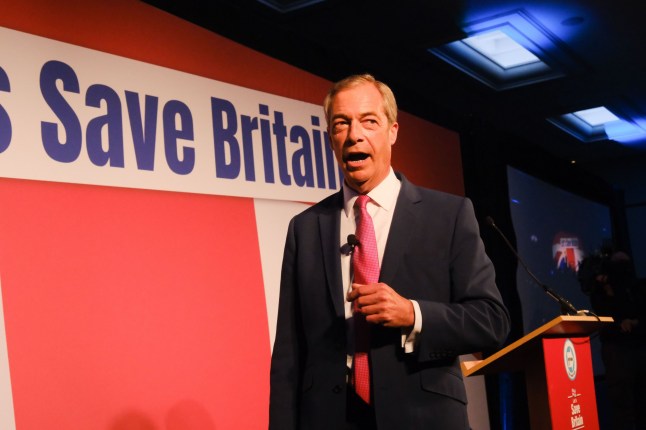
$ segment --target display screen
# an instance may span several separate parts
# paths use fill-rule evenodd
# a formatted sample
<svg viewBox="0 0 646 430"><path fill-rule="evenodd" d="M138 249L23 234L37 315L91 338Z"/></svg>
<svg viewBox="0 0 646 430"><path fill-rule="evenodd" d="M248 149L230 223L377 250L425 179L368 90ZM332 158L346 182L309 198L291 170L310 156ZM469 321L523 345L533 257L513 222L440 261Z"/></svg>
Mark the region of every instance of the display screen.
<svg viewBox="0 0 646 430"><path fill-rule="evenodd" d="M587 199L545 182L509 166L507 170L511 214L519 255L541 284L536 282L519 263L517 274L517 287L522 308L524 331L528 333L559 315L561 311L559 304L547 295L541 285L546 285L568 300L579 310L592 310L588 297L582 290L577 277L578 267L586 256L600 251L602 247L610 242L612 238L610 207Z"/></svg>

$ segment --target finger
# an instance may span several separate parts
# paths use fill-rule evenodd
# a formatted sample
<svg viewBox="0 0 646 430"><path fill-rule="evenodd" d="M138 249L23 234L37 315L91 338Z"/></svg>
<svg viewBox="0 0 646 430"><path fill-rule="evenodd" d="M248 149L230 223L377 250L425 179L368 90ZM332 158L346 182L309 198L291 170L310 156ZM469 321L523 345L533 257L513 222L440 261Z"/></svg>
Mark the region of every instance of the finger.
<svg viewBox="0 0 646 430"><path fill-rule="evenodd" d="M347 300L350 301L354 301L360 294L360 290L361 284L353 283L350 290L347 294Z"/></svg>
<svg viewBox="0 0 646 430"><path fill-rule="evenodd" d="M388 315L380 312L377 313L366 315L366 321L371 324L380 325L386 327L396 327L392 319L387 316Z"/></svg>
<svg viewBox="0 0 646 430"><path fill-rule="evenodd" d="M347 296L349 301L354 300L358 297L369 295L375 293L375 284L363 284L353 283L351 286L351 290L349 291Z"/></svg>
<svg viewBox="0 0 646 430"><path fill-rule="evenodd" d="M388 306L389 302L388 298L377 292L365 292L368 290L362 290L355 300L360 309L367 309L361 312L365 313L369 312L371 314L382 312L386 310Z"/></svg>

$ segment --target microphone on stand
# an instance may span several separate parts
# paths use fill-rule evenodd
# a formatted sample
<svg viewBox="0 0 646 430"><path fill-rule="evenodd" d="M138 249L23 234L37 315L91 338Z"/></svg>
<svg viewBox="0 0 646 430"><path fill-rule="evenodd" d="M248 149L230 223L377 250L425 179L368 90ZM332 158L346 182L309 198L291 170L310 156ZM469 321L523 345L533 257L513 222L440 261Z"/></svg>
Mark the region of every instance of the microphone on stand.
<svg viewBox="0 0 646 430"><path fill-rule="evenodd" d="M587 315L591 312L583 310L578 310L566 299L561 296L555 291L541 282L531 271L520 256L513 246L495 223L492 217L487 216L486 219L487 224L493 228L502 238L523 268L536 283L541 286L546 294L560 304L562 314L573 315Z"/></svg>

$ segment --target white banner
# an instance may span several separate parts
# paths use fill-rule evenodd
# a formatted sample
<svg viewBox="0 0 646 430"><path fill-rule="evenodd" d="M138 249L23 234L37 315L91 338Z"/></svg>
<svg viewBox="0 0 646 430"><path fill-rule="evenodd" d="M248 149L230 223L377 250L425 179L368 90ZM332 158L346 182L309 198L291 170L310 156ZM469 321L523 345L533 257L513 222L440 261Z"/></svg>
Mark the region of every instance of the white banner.
<svg viewBox="0 0 646 430"><path fill-rule="evenodd" d="M272 199L311 202L318 201L340 187L341 175L330 149L321 106L264 93L181 72L0 27L0 176L15 178Z"/></svg>

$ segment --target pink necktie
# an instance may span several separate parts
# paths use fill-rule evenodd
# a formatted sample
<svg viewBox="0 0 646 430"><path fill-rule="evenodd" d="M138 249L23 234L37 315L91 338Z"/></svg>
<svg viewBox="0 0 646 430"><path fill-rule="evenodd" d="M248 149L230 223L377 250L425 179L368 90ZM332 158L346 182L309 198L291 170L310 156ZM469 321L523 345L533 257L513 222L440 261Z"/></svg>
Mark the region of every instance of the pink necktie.
<svg viewBox="0 0 646 430"><path fill-rule="evenodd" d="M379 264L377 246L373 223L366 206L370 198L366 195L360 195L355 203L360 210L356 233L359 244L355 247L352 258L354 273L354 282L361 284L377 283L379 278ZM370 404L370 369L369 365L370 329L364 315L358 312L356 300L354 305L355 345L355 350L353 362L353 382L356 393L368 404Z"/></svg>

